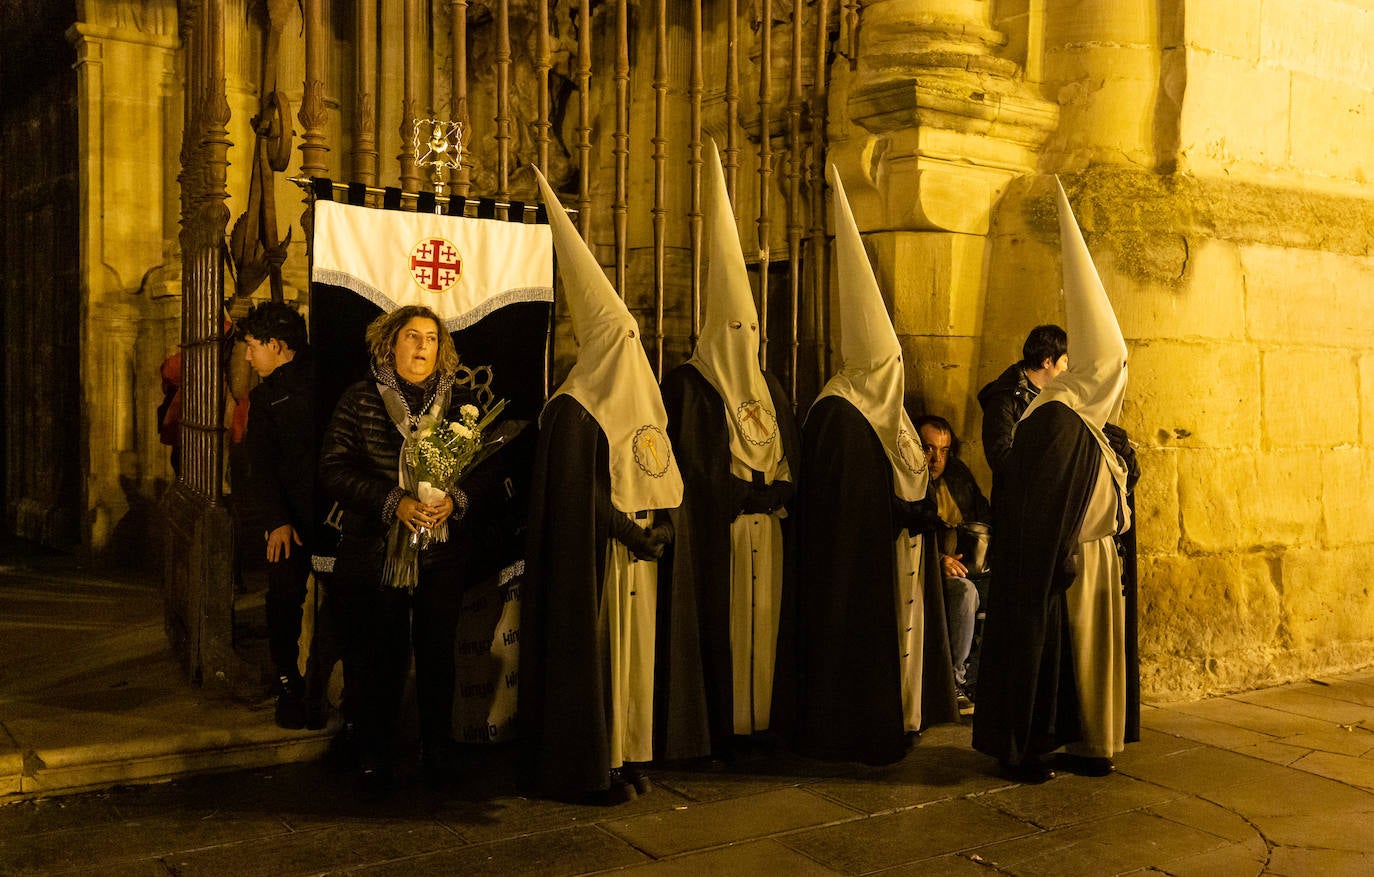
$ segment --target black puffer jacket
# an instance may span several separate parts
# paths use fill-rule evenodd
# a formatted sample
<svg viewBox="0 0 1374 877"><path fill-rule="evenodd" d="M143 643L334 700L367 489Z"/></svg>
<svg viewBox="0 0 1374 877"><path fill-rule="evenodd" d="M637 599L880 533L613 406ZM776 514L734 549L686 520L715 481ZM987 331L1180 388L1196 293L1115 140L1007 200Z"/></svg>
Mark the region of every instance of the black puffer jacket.
<svg viewBox="0 0 1374 877"><path fill-rule="evenodd" d="M978 399L983 410L982 435L983 452L994 477L994 483L999 479L1010 455L1015 424L1040 392L1026 377L1020 362L1010 366L997 378L979 390Z"/></svg>
<svg viewBox="0 0 1374 877"><path fill-rule="evenodd" d="M379 574L384 561L387 536L395 519L398 466L402 438L387 411L375 381L361 381L347 389L339 400L324 437L320 453L320 487L327 501L337 501L342 513L339 564L374 564ZM462 504L457 502L449 523L449 540L431 544L420 556L421 567L445 565L458 562L463 539L455 538L463 525ZM432 387L425 392L422 406L416 387L400 382L412 411L423 411L432 401ZM456 421L461 405L475 402L468 390L454 387L446 417Z"/></svg>

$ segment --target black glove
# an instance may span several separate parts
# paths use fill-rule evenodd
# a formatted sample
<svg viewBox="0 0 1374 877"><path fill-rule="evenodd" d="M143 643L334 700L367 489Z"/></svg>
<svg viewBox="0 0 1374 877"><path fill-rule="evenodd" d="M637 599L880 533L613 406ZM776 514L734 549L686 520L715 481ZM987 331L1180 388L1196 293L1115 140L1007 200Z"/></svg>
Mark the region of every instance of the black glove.
<svg viewBox="0 0 1374 877"><path fill-rule="evenodd" d="M1127 487L1133 487L1140 477L1140 471L1135 449L1130 442L1127 432L1121 427L1107 422L1102 429L1113 451L1121 458L1127 473Z"/></svg>
<svg viewBox="0 0 1374 877"><path fill-rule="evenodd" d="M939 518L936 504L931 498L908 502L894 497L892 501L892 508L894 528L898 530L905 528L912 534L934 532L942 523Z"/></svg>
<svg viewBox="0 0 1374 877"><path fill-rule="evenodd" d="M784 481L776 481L771 484L763 485L751 485L749 491L743 498L740 511L741 514L768 514L774 512L791 499L795 492L792 483Z"/></svg>
<svg viewBox="0 0 1374 877"><path fill-rule="evenodd" d="M661 517L653 527L646 529L639 526L633 521L622 514L612 515L612 536L623 543L637 559L656 562L662 555L666 546L673 541L674 531L671 523L666 516Z"/></svg>

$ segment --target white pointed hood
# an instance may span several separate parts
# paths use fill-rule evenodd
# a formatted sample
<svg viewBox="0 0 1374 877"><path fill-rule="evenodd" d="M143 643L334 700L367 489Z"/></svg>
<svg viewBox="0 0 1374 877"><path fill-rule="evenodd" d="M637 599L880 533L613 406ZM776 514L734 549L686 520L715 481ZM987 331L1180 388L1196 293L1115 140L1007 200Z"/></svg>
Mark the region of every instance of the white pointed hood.
<svg viewBox="0 0 1374 877"><path fill-rule="evenodd" d="M1117 487L1125 524L1120 532L1130 525L1126 510L1126 474L1124 466L1103 433L1104 424L1119 419L1127 384L1127 348L1118 322L1061 184L1056 176L1057 201L1061 240L1063 284L1066 306L1069 363L1067 369L1045 387L1022 415L1022 421L1045 403L1057 401L1065 404L1081 417L1100 446Z"/></svg>
<svg viewBox="0 0 1374 877"><path fill-rule="evenodd" d="M834 212L838 311L841 363L839 372L828 381L817 399L835 396L848 400L863 414L882 443L893 469L895 495L906 501L925 499L929 475L924 455L904 405L904 366L899 342L865 250L837 171L832 164L828 169L828 178L834 191Z"/></svg>
<svg viewBox="0 0 1374 877"><path fill-rule="evenodd" d="M716 143L707 139L705 218L708 264L705 276L704 319L692 358L688 362L716 389L724 403L735 474L748 480L750 470L761 471L769 484L778 477L780 464L785 466L774 404L759 363L760 333L757 314Z"/></svg>
<svg viewBox="0 0 1374 877"><path fill-rule="evenodd" d="M1062 255L1063 287L1066 301L1069 367L1046 387L1028 409L1026 414L1048 401L1060 401L1072 408L1098 430L1119 417L1127 383L1127 350L1118 322L1061 184L1056 177L1056 184Z"/></svg>
<svg viewBox="0 0 1374 877"><path fill-rule="evenodd" d="M638 324L612 286L541 173L535 171L547 212L578 346L577 361L555 395L571 395L592 415L608 438L612 505L625 513L680 506L684 485L666 432L667 418L659 389L641 343Z"/></svg>

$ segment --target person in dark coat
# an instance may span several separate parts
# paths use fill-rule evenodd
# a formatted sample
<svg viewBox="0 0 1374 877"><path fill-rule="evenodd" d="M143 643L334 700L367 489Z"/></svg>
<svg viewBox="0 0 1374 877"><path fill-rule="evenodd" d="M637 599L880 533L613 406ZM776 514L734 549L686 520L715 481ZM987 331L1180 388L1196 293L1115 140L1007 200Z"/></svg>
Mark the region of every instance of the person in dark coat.
<svg viewBox="0 0 1374 877"><path fill-rule="evenodd" d="M336 407L321 448L320 483L325 499L339 504L341 533L331 588L345 620L346 658L356 670L350 694L360 766L360 791L367 796L383 795L390 786L395 763L398 724L413 642L423 767L434 781L453 780L459 761L451 729L455 680L454 641L462 592L467 541L460 536L468 514L483 507L484 498L466 487L453 486L437 501L421 502L413 464L407 463L406 446L441 421L458 421L462 408L477 401L469 390L454 385L459 357L439 318L426 307L408 306L378 317L366 330L373 358L371 379L347 388Z"/></svg>
<svg viewBox="0 0 1374 877"><path fill-rule="evenodd" d="M1039 783L1052 776L1049 754L1064 747L1060 762L1072 772L1100 776L1112 771L1111 757L1138 736L1138 669L1134 621L1134 553L1121 551L1122 536L1129 536L1132 514L1129 493L1139 473L1126 433L1109 422L1119 417L1126 387L1127 346L1061 187L1058 196L1068 321L1073 347L1067 370L1043 390L1018 423L1006 469L994 496L993 580L987 613L973 741L976 749L997 758L1009 779Z"/></svg>
<svg viewBox="0 0 1374 877"><path fill-rule="evenodd" d="M960 528L991 525L991 513L989 504L969 469L958 457L958 443L951 424L944 417L924 415L914 421L930 471L929 497L935 504L940 523L936 530L935 541L940 559L957 701L961 714L972 713L970 663L975 633L977 612L987 593L987 575L981 568L970 570L975 558L965 556L959 546Z"/></svg>
<svg viewBox="0 0 1374 877"><path fill-rule="evenodd" d="M709 746L686 520L673 512L682 502L682 480L668 435L662 400L641 343L636 322L609 283L541 174L537 174L549 218L579 351L575 365L543 410L531 488L525 583L522 589L519 720L529 748L524 780L539 793L557 799L600 804L618 804L650 790L642 765L656 757L683 758L703 755Z"/></svg>
<svg viewBox="0 0 1374 877"><path fill-rule="evenodd" d="M792 467L800 462L800 438L789 400L778 381L760 369L758 320L718 152L710 142L706 170L708 263L703 327L692 358L665 376L663 387L670 436L682 470L685 488L684 510L692 521L693 551L701 619L703 657L714 753L729 758L736 736L745 737L770 730L781 607L792 571L787 507L794 495Z"/></svg>
<svg viewBox="0 0 1374 877"><path fill-rule="evenodd" d="M1033 328L1023 343L1021 360L1013 364L980 390L977 397L983 412L982 433L983 451L995 482L1004 469L1011 450L1013 434L1016 424L1039 392L1067 367L1067 333L1058 325L1046 324Z"/></svg>
<svg viewBox="0 0 1374 877"><path fill-rule="evenodd" d="M937 554L929 538L938 520L927 496L927 464L904 406L904 368L900 347L834 167L829 174L834 189L841 369L828 383L806 417L798 503L799 529L796 647L797 698L796 745L805 755L885 764L901 758L922 727L957 719L951 661Z"/></svg>
<svg viewBox="0 0 1374 877"><path fill-rule="evenodd" d="M245 440L247 512L264 536L268 583L265 601L269 647L277 682L275 722L283 728L300 729L309 723L315 728L324 726L318 710L308 718L302 676L298 667L303 604L311 571L311 538L315 524L314 505L317 441L313 418L311 367L305 320L285 303L267 302L256 306L238 323L237 330L245 342L246 360L262 381L249 394L250 404Z"/></svg>

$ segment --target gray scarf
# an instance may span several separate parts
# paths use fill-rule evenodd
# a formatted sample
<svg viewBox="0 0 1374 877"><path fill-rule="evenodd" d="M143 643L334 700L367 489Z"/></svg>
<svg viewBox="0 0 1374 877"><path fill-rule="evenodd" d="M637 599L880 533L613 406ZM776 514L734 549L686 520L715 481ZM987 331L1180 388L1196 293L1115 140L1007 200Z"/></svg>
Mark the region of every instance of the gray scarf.
<svg viewBox="0 0 1374 877"><path fill-rule="evenodd" d="M419 415L412 414L393 366L389 365L373 369L376 385L387 411L404 441L398 460L398 485L412 498L417 497L417 483L414 469L407 461L412 444L432 426L444 418L450 404L454 374L440 374L433 387L431 404ZM383 572L383 583L412 592L418 583L418 556L426 542L412 543L410 530L397 518L392 523L388 536L386 556ZM429 534L429 541L447 541L448 529L446 521Z"/></svg>

